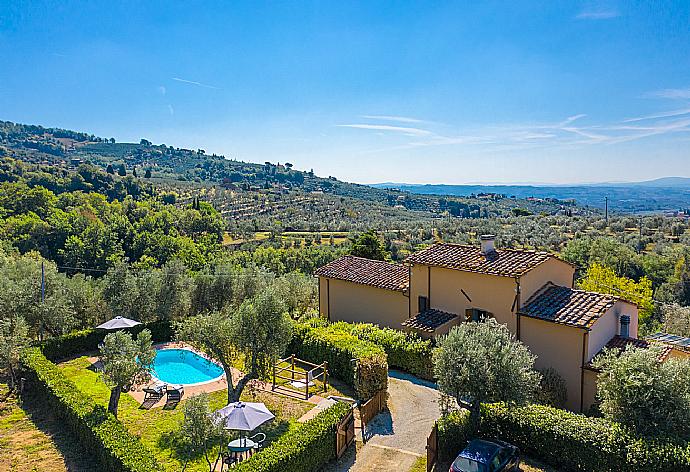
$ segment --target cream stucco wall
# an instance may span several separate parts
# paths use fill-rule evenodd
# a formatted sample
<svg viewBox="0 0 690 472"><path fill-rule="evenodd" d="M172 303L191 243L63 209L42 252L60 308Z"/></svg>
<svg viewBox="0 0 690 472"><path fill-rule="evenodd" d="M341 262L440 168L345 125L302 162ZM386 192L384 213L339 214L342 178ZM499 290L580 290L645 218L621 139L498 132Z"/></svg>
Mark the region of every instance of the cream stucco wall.
<svg viewBox="0 0 690 472"><path fill-rule="evenodd" d="M525 304L527 300L547 282L551 282L556 285L572 288L575 268L569 264L552 257L535 267L530 271L520 277L521 293L521 304Z"/></svg>
<svg viewBox="0 0 690 472"><path fill-rule="evenodd" d="M588 354L586 361L591 360L607 343L612 338L621 332L619 326L621 314L630 316L630 330L629 334L631 338L637 338L638 314L638 310L636 306L624 301L619 301L612 307L591 326L588 343Z"/></svg>
<svg viewBox="0 0 690 472"><path fill-rule="evenodd" d="M584 377L583 380L583 412L587 412L590 408L596 401L597 383L598 373L594 371L588 369L584 369L583 372Z"/></svg>
<svg viewBox="0 0 690 472"><path fill-rule="evenodd" d="M336 279L328 279L320 276L320 313L332 321L362 322L373 323L386 327L401 329L401 323L408 318L408 298L401 292L377 288Z"/></svg>
<svg viewBox="0 0 690 472"><path fill-rule="evenodd" d="M537 356L535 367L540 370L551 366L561 375L567 386L567 399L566 408L573 411L580 411L582 360L582 349L587 349L587 345L582 346L586 330L558 324L548 321L522 316L521 321L521 341L525 343L533 354Z"/></svg>
<svg viewBox="0 0 690 472"><path fill-rule="evenodd" d="M457 314L461 320L464 320L465 310L473 308L487 311L493 314L497 321L507 325L512 332L516 332L516 319L511 310L515 297L516 282L513 278L474 273L437 267L430 267L431 275L430 290L430 307L444 311ZM419 281L415 278L418 273L429 276L425 270L418 271L413 268L412 275L413 279L412 286L428 284L428 279ZM417 308L417 298L411 299L413 311ZM463 293L462 289L471 300L471 302Z"/></svg>

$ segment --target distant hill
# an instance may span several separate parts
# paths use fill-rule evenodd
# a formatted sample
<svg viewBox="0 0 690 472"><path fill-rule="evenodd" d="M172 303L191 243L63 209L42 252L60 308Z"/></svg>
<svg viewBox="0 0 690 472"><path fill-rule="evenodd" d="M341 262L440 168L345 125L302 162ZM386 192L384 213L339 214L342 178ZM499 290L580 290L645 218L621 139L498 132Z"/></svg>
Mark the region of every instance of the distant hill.
<svg viewBox="0 0 690 472"><path fill-rule="evenodd" d="M610 210L625 212L650 212L690 208L690 178L680 177L667 177L648 181L625 183L607 183L572 185L463 185L390 183L371 184L376 188L392 188L419 194L453 196L470 196L488 193L497 193L521 199L538 198L550 198L562 200L572 199L581 205L603 208L608 197Z"/></svg>

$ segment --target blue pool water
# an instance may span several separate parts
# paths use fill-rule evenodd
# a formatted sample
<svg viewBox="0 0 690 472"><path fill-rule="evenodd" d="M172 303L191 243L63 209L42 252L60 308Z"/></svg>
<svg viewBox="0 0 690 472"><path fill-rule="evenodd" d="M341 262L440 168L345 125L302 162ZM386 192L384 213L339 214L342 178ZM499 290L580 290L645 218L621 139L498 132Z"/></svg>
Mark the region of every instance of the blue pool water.
<svg viewBox="0 0 690 472"><path fill-rule="evenodd" d="M199 383L217 379L224 373L223 369L215 363L208 360L189 350L183 349L164 349L157 351L153 368L153 376L163 382L170 384L179 384L186 385Z"/></svg>

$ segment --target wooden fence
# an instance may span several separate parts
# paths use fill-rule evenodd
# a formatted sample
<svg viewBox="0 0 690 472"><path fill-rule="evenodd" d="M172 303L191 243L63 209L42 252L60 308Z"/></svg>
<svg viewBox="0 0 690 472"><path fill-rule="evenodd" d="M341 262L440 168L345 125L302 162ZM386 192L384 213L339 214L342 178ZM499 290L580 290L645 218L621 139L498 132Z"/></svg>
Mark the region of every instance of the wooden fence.
<svg viewBox="0 0 690 472"><path fill-rule="evenodd" d="M350 445L354 442L355 434L355 419L353 409L349 412L338 425L336 429L336 454L337 458L341 457Z"/></svg>
<svg viewBox="0 0 690 472"><path fill-rule="evenodd" d="M438 426L435 422L430 435L427 439L427 444L426 448L427 454L427 472L431 472L433 469L438 459Z"/></svg>
<svg viewBox="0 0 690 472"><path fill-rule="evenodd" d="M360 413L360 417L362 424L363 429L371 420L385 409L387 390L380 390L370 399L359 407Z"/></svg>
<svg viewBox="0 0 690 472"><path fill-rule="evenodd" d="M317 381L321 381L323 393L328 390L328 368L327 361L317 365L304 360L298 359L293 353L291 356L283 359L279 359L277 363L273 365L272 386L272 391L279 387L277 379L287 380L292 388L297 388L293 384L301 385L304 389L305 400L308 400L310 396L310 384L315 385ZM304 370L299 368L300 365L305 366ZM288 366L281 366L287 362ZM313 389L311 394L315 393Z"/></svg>

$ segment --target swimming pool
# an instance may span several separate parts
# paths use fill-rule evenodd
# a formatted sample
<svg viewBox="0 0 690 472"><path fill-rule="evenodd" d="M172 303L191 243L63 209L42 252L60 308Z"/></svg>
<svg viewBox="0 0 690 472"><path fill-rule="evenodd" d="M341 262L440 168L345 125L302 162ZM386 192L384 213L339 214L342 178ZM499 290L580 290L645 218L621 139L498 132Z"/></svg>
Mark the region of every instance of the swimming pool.
<svg viewBox="0 0 690 472"><path fill-rule="evenodd" d="M157 351L152 372L153 376L159 380L165 383L177 385L187 385L200 384L219 379L224 373L223 369L217 364L204 358L191 350L185 349L162 349Z"/></svg>

